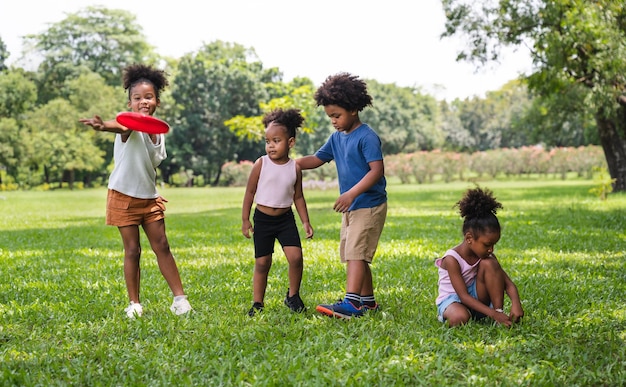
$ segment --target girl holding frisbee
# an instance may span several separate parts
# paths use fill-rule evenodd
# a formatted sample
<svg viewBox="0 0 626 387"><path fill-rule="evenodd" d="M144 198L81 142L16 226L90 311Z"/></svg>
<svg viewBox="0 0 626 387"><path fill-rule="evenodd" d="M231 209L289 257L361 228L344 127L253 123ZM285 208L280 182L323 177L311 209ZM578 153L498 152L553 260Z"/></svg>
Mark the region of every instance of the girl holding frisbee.
<svg viewBox="0 0 626 387"><path fill-rule="evenodd" d="M173 313L180 315L187 313L192 309L184 292L178 269L167 239L164 220L165 204L166 200L159 195L156 188L156 168L167 157L163 134L150 134L132 130L121 125L116 120L104 121L97 115L92 118L84 118L79 121L97 130L115 133L114 152L114 168L109 178L106 215L106 224L118 227L124 247L124 275L130 304L125 310L128 317L132 318L142 315L143 311L139 296L140 284L140 258L141 252L139 226L142 227L156 256L160 271L167 282L173 294L174 298L170 308ZM152 116L160 104L159 94L168 84L164 71L146 65L134 64L124 69L123 86L128 92L128 107L133 112Z"/></svg>

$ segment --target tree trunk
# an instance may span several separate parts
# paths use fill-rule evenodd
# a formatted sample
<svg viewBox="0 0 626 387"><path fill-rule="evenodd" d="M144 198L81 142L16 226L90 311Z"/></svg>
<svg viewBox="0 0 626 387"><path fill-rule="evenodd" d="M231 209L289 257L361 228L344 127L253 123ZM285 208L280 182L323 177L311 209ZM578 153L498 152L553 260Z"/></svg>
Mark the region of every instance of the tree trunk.
<svg viewBox="0 0 626 387"><path fill-rule="evenodd" d="M620 136L616 123L611 119L604 116L603 112L599 112L596 116L596 121L601 144L603 148L609 171L611 178L616 179L612 187L615 192L626 192L626 139ZM624 109L623 106L620 110Z"/></svg>

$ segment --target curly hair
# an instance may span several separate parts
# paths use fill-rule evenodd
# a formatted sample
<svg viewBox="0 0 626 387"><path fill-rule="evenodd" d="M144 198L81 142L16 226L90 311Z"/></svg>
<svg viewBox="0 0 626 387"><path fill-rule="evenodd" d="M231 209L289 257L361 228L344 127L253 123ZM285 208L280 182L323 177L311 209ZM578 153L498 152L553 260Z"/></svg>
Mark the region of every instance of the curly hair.
<svg viewBox="0 0 626 387"><path fill-rule="evenodd" d="M264 126L267 127L270 123L274 122L283 126L287 129L289 137L296 137L296 133L297 129L301 126L304 121L304 118L301 114L299 109L290 109L284 110L279 108L269 112L265 114L262 121Z"/></svg>
<svg viewBox="0 0 626 387"><path fill-rule="evenodd" d="M317 106L321 106L336 105L349 111L361 111L368 106L372 106L372 98L368 93L366 83L357 76L344 72L329 76L317 90L314 96Z"/></svg>
<svg viewBox="0 0 626 387"><path fill-rule="evenodd" d="M459 207L461 216L464 218L463 229L463 235L470 230L474 236L478 236L488 231L495 232L500 232L501 228L498 220L496 216L497 210L503 208L501 203L497 201L492 192L488 189L477 188L467 190L460 201L454 205Z"/></svg>
<svg viewBox="0 0 626 387"><path fill-rule="evenodd" d="M125 67L123 74L123 88L128 91L130 97L131 88L139 83L146 82L152 84L155 90L157 100L161 91L169 84L166 75L165 71L157 69L147 65L141 64L133 64Z"/></svg>

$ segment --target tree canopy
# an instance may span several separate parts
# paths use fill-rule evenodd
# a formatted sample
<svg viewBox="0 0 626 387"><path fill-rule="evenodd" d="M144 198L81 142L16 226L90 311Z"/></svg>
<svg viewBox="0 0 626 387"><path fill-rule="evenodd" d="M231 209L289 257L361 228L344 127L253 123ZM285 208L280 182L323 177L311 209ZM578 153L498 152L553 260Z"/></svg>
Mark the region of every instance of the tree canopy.
<svg viewBox="0 0 626 387"><path fill-rule="evenodd" d="M586 107L592 110L611 176L615 179L614 190L626 191L626 4L621 0L598 0L594 1L568 0L516 0L475 2L468 0L442 0L447 19L445 36L459 35L467 39L467 48L459 53L458 60L469 60L481 64L498 59L503 46L527 46L534 62L534 71L526 77L530 90L549 102L543 106L550 108L560 105L554 102L559 99L570 99L569 109L578 108L576 114L584 115Z"/></svg>
<svg viewBox="0 0 626 387"><path fill-rule="evenodd" d="M279 107L300 109L306 120L297 138L296 154L311 154L317 150L334 130L322 108L314 105L316 85L305 77L284 81L280 68L266 68L254 49L230 42L214 41L179 58L161 58L148 43L134 15L124 11L90 6L52 25L45 32L25 37L24 62L41 64L33 71L4 64L6 49L0 38L0 190L7 187L60 186L64 183L102 184L107 178L112 159L112 136L106 133L95 133L76 123L80 117L100 116L108 120L127 108L127 96L121 84L121 72L126 65L137 62L156 65L166 71L170 86L162 92L158 116L169 122L172 128L167 137L168 157L159 167L161 180L174 184L219 184L224 165L244 165L264 153L262 118L265 112ZM623 42L609 45L614 52L600 44L592 51L596 62L607 65L606 69L594 64L603 75L580 77L581 70L572 65L557 71L555 65L537 66L539 70L526 82L514 81L481 97L440 101L416 87L406 87L365 79L373 99L373 107L363 110L361 118L380 134L385 155L423 151L442 150L468 153L502 147L519 147L541 143L545 147L595 144L601 140L607 154L619 157L614 151L621 141L612 141L610 128L623 131L624 121L619 121L621 94L615 92L622 81L618 74L623 62L607 59L611 55L621 55L618 49ZM533 15L544 3L502 2L503 12L493 0L480 9L468 1L447 1L449 35L467 30L476 46L461 57L481 62L496 59L498 45L533 43L532 22L541 23L545 16ZM556 55L547 43L558 38L553 37L536 46L537 57L546 62ZM603 27L613 27L622 8L614 5ZM592 23L591 31L578 31L606 38L618 36L617 32L595 31L599 27ZM567 71L576 72L576 76L567 77ZM569 8L582 10L576 3ZM584 12L597 16L593 9ZM552 30L541 28L543 35Z"/></svg>

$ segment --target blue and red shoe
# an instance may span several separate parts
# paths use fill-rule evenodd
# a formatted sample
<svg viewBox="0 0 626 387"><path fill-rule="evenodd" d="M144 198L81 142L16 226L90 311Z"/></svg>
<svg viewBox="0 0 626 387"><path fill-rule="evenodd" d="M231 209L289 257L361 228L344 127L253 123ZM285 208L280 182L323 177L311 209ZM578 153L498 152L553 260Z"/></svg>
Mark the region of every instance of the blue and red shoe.
<svg viewBox="0 0 626 387"><path fill-rule="evenodd" d="M334 317L342 319L349 319L355 317L360 317L364 315L365 310L362 306L356 307L351 302L345 299L333 304L321 304L316 307L316 310L320 313L326 315L330 317Z"/></svg>

